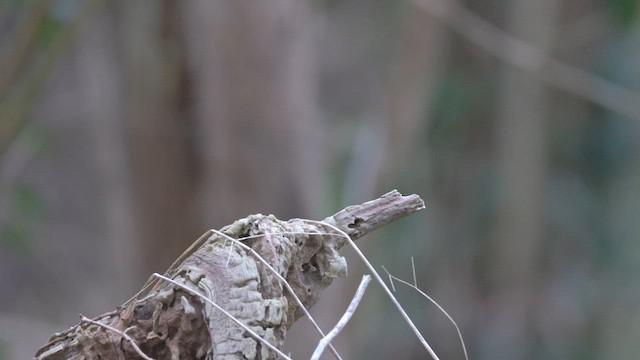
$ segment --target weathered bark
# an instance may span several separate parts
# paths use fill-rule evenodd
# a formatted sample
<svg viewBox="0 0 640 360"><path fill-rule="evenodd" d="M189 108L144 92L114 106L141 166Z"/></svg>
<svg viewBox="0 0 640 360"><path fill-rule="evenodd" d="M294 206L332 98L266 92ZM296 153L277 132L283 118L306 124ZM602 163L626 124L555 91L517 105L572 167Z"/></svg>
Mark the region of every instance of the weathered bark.
<svg viewBox="0 0 640 360"><path fill-rule="evenodd" d="M241 241L256 252L287 280L306 308L312 307L334 278L346 275L346 262L337 252L347 241L331 227L336 227L355 239L404 216L424 208L424 203L417 195L403 196L396 190L375 200L346 208L321 222L297 219L282 222L271 215L251 215L221 229L222 233L235 238L252 237ZM149 357L157 359L275 359L276 354L256 340L230 319L198 297L170 283L164 283L149 293L95 319L96 321L126 332ZM275 275L250 253L236 245L231 249L228 239L210 230L205 235L204 242L166 275L209 298L279 349L283 347L287 329L304 314L295 301ZM132 345L119 334L95 324L84 322L60 334L56 334L35 355L38 360L70 359L139 358Z"/></svg>

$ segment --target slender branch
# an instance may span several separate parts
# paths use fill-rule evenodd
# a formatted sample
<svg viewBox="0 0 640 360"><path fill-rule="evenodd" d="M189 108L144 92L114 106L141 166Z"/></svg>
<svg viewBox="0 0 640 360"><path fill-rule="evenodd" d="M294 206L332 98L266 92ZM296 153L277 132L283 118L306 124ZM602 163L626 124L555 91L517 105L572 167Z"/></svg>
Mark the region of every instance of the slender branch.
<svg viewBox="0 0 640 360"><path fill-rule="evenodd" d="M373 266L351 238L345 233L343 233L343 237L350 246L351 246L367 267L376 280L382 287L401 315L430 355L435 360L439 360L439 358L435 352L417 328L409 316L383 280ZM341 233L343 231L330 224L326 223L324 224ZM308 220L309 222L322 223L314 221Z"/></svg>
<svg viewBox="0 0 640 360"><path fill-rule="evenodd" d="M333 329L319 342L310 360L318 360L322 354L324 350L331 342L343 329L351 318L362 299L370 282L371 278L369 275L364 275L358 288L353 298L344 314Z"/></svg>
<svg viewBox="0 0 640 360"><path fill-rule="evenodd" d="M371 232L392 222L425 208L424 202L419 196L415 194L404 196L396 190L394 190L376 199L362 204L350 206L327 218L323 222L334 226L346 234L353 240L355 240Z"/></svg>
<svg viewBox="0 0 640 360"><path fill-rule="evenodd" d="M383 266L383 270L386 272L389 277L391 286L395 290L394 281L397 281L415 290L432 303L443 313L454 326L457 332L464 354L465 360L469 359L465 343L461 332L459 327L453 318L433 299L423 291L418 288L415 273L415 266L413 257L411 257L413 276L414 283L412 284L393 275Z"/></svg>
<svg viewBox="0 0 640 360"><path fill-rule="evenodd" d="M548 54L537 47L506 32L493 25L465 7L457 0L412 0L417 6L443 22L460 35L502 61L525 71L543 74L538 78L551 85L599 105L609 110L629 117L636 120L640 120L640 94L592 73L553 58Z"/></svg>

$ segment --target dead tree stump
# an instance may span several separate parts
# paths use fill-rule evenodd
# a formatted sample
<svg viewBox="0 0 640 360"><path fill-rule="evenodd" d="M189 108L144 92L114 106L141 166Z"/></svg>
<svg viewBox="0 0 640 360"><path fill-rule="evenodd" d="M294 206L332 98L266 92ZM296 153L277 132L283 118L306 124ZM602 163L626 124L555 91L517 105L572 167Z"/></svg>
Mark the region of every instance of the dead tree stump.
<svg viewBox="0 0 640 360"><path fill-rule="evenodd" d="M79 359L138 359L145 355L153 359L275 359L278 355L217 309L194 293L199 293L224 309L278 349L283 347L287 330L304 312L279 278L250 251L231 241L229 237L239 240L258 254L285 279L307 309L314 305L334 278L347 275L347 263L338 251L347 241L337 228L354 240L376 229L425 207L418 195L403 196L395 190L377 199L362 204L348 207L321 222L299 219L281 221L270 215L251 215L223 228L218 232L209 229L172 267L165 275L195 292L191 292L168 282L159 283L144 296L138 296L112 311L95 318L92 322L84 321L68 330L54 335L47 344L38 350L34 358L40 360Z"/></svg>

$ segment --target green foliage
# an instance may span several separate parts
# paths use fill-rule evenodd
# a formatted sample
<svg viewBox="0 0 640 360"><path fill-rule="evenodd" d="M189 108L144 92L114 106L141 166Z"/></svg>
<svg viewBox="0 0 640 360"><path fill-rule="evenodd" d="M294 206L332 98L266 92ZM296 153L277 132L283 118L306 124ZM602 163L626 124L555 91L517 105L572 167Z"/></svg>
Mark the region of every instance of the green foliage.
<svg viewBox="0 0 640 360"><path fill-rule="evenodd" d="M616 20L617 24L623 27L628 27L632 25L636 21L636 17L638 12L638 0L612 0L608 2L615 21Z"/></svg>
<svg viewBox="0 0 640 360"><path fill-rule="evenodd" d="M12 253L18 256L27 256L31 254L32 248L31 240L32 238L32 233L31 229L35 222L39 221L43 217L45 210L44 200L38 192L32 187L25 184L17 184L12 188L10 203L10 218L8 223L3 230L3 245Z"/></svg>
<svg viewBox="0 0 640 360"><path fill-rule="evenodd" d="M14 186L12 193L11 201L14 207L16 216L31 220L40 220L44 212L44 201L37 191L31 186L24 184L18 184Z"/></svg>
<svg viewBox="0 0 640 360"><path fill-rule="evenodd" d="M57 20L48 17L41 25L38 29L37 35L39 42L43 45L47 45L51 43L56 37L64 28L65 24Z"/></svg>
<svg viewBox="0 0 640 360"><path fill-rule="evenodd" d="M15 223L11 223L7 225L5 230L4 243L8 250L13 254L20 257L30 255L32 250L31 245L31 237L28 228L23 224Z"/></svg>

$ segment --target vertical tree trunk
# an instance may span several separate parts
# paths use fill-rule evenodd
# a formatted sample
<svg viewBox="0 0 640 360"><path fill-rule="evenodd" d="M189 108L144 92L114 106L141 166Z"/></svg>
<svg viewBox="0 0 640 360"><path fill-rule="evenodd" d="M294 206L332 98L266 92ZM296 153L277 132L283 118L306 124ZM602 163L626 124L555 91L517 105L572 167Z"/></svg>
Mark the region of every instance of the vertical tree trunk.
<svg viewBox="0 0 640 360"><path fill-rule="evenodd" d="M197 228L193 206L194 192L194 174L189 165L193 163L188 136L190 125L181 112L184 105L181 101L183 95L182 78L184 71L182 51L179 45L180 29L178 25L182 18L178 8L171 6L171 2L143 0L134 2L124 1L117 3L119 25L118 32L122 47L126 99L125 108L129 119L128 128L134 196L136 207L135 215L139 241L138 245L142 252L140 269L144 275L164 269L187 244L183 241L185 233L195 237L199 231L192 232Z"/></svg>
<svg viewBox="0 0 640 360"><path fill-rule="evenodd" d="M99 187L104 204L100 204L104 210L105 247L110 250L108 258L113 262L113 274L108 277L114 282L109 287L115 299L125 297L128 292L138 286L136 274L140 271L137 266L136 223L134 217L134 202L132 198L133 192L131 188L131 164L127 157L126 126L125 113L122 106L125 100L123 92L125 85L121 75L122 68L117 56L118 39L114 31L115 25L113 15L106 10L97 15L83 33L79 43L79 77L82 81L81 86L85 95L84 103L85 115L91 129L89 145L94 147L92 153L95 157L96 168L99 173Z"/></svg>
<svg viewBox="0 0 640 360"><path fill-rule="evenodd" d="M321 133L315 108L316 94L316 72L314 30L310 5L307 1L279 0L275 1L197 1L184 3L185 19L185 35L189 53L189 67L195 93L193 97L198 141L204 171L199 185L199 193L206 224L214 218L226 222L244 213L271 212L281 217L317 215L318 197L322 188Z"/></svg>
<svg viewBox="0 0 640 360"><path fill-rule="evenodd" d="M447 31L439 21L412 3L407 3L403 11L404 19L399 36L400 46L392 69L387 92L387 106L389 129L387 151L383 168L384 173L379 176L378 188L388 187L400 173L402 169L410 168L409 164L415 155L411 152L421 148L420 144L425 142L430 122L429 115L436 86L442 75L442 58L446 53ZM421 159L424 168L429 168L428 159ZM449 11L449 5L444 5L443 11Z"/></svg>
<svg viewBox="0 0 640 360"><path fill-rule="evenodd" d="M544 236L544 207L547 158L546 125L550 100L546 86L540 82L537 74L507 67L504 72L502 100L498 125L498 168L502 192L499 198L498 221L495 234L493 271L492 276L494 284L505 291L495 299L493 319L485 344L494 344L504 350L503 356L510 358L523 358L532 345L532 335L530 325L535 296L538 253ZM554 27L559 0L532 1L518 0L511 3L508 13L508 28L513 35L539 47L542 51L549 51L554 33Z"/></svg>

